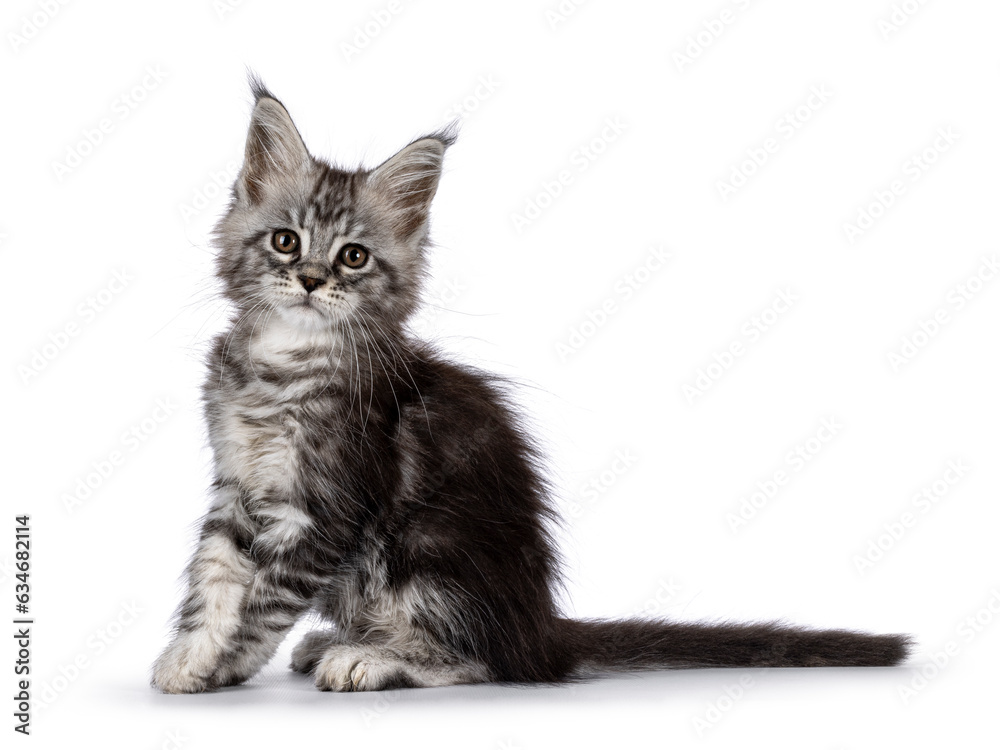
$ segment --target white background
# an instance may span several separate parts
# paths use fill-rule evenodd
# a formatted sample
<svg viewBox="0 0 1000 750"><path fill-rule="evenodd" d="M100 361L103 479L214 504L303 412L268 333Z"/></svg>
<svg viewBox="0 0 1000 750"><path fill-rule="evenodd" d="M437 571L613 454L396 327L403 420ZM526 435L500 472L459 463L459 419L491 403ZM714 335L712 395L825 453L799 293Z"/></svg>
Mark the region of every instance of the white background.
<svg viewBox="0 0 1000 750"><path fill-rule="evenodd" d="M10 0L2 16L3 115L0 249L4 262L4 457L3 610L13 616L13 515L32 514L33 742L39 747L122 747L319 746L507 748L754 745L840 748L954 744L992 735L1000 603L996 534L999 280L967 283L998 250L998 6L985 0L956 2L627 2L552 3L360 2L73 2ZM510 375L549 455L564 523L567 609L586 616L648 613L685 619L766 619L914 634L920 645L908 667L877 670L698 671L615 678L569 688L467 687L375 694L326 695L286 669L291 638L266 671L242 688L198 696L159 696L147 686L149 665L164 645L211 474L198 400L204 350L227 316L214 294L209 233L241 154L250 105L244 67L252 66L288 107L313 152L348 165L377 163L416 136L462 117L435 206L430 305L417 326L458 357ZM783 470L788 481L736 528L727 519L755 488ZM735 341L745 348L695 399L683 391ZM796 300L753 342L744 330L786 289ZM858 563L908 511L911 524L863 571ZM913 334L924 346L899 367L888 359ZM853 243L844 229L863 211L879 216ZM919 327L943 308L948 320L926 339ZM729 196L719 190L735 171L754 172ZM652 247L670 253L669 263L644 272ZM531 202L545 206L525 227L514 220ZM838 433L826 442L807 442L832 418ZM619 291L628 274L645 281L629 300ZM563 357L558 348L583 328L583 345ZM106 478L94 474L114 450L121 459ZM900 191L884 211L875 201L898 180ZM586 322L607 302L615 308L599 327ZM552 183L565 169L572 179L552 199ZM913 500L938 482L933 506ZM952 652L941 669L931 659L947 647ZM809 462L785 460L801 444ZM961 287L978 291L957 309Z"/></svg>

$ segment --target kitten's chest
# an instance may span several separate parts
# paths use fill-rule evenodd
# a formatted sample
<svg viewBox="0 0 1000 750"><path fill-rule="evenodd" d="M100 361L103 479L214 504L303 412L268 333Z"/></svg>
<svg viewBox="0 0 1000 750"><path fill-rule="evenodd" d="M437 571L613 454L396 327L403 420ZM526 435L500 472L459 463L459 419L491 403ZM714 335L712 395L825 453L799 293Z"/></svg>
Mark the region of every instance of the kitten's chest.
<svg viewBox="0 0 1000 750"><path fill-rule="evenodd" d="M214 408L210 428L217 470L221 478L236 481L254 496L292 496L301 485L304 468L311 453L315 451L314 442L309 434L309 424L301 408L287 405L255 405L235 400L222 403Z"/></svg>

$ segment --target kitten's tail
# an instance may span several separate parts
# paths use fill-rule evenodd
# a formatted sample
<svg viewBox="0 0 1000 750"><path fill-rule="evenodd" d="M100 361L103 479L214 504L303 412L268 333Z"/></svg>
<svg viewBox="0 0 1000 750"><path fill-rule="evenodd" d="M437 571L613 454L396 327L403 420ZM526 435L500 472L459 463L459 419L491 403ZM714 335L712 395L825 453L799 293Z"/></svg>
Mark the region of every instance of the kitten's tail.
<svg viewBox="0 0 1000 750"><path fill-rule="evenodd" d="M561 619L560 634L575 666L574 674L673 668L728 667L895 666L904 660L912 643L907 635L878 635L846 630L816 630L794 627L778 623L723 624L675 623L658 620L575 620Z"/></svg>

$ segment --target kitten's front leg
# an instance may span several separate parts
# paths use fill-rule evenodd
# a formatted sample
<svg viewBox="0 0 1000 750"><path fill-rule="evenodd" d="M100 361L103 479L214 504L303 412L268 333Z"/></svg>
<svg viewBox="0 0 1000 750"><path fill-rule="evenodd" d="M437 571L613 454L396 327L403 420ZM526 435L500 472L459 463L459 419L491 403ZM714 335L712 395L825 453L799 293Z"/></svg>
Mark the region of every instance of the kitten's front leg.
<svg viewBox="0 0 1000 750"><path fill-rule="evenodd" d="M214 687L212 680L226 654L233 648L233 639L241 627L244 605L249 585L254 577L255 567L239 542L239 490L232 486L223 486L217 489L216 500L203 525L199 546L187 569L189 588L179 612L175 637L153 666L152 685L167 693L195 693Z"/></svg>
<svg viewBox="0 0 1000 750"><path fill-rule="evenodd" d="M212 687L225 687L239 684L250 678L271 659L288 632L309 607L317 578L303 571L293 572L280 566L259 568L249 590L240 626L231 639L231 646L221 661L211 681Z"/></svg>

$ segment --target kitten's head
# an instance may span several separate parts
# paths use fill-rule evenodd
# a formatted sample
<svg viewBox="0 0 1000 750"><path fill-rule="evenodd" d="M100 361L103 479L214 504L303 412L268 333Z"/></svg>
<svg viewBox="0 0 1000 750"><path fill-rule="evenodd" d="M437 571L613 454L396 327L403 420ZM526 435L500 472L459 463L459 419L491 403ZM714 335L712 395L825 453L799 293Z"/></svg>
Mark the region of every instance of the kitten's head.
<svg viewBox="0 0 1000 750"><path fill-rule="evenodd" d="M235 183L229 209L216 228L217 268L226 296L236 303L239 314L255 309L275 312L292 324L310 330L351 326L398 325L408 317L417 303L423 269L429 207L439 181L444 153L455 137L446 131L416 140L376 168L368 171L344 171L310 155L284 106L255 79L251 83L256 100L249 129L243 167Z"/></svg>

